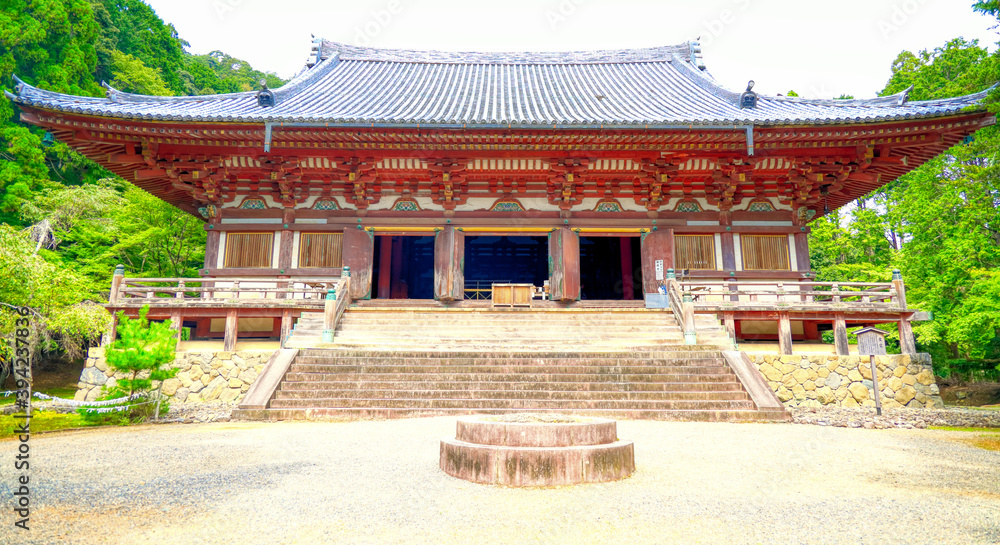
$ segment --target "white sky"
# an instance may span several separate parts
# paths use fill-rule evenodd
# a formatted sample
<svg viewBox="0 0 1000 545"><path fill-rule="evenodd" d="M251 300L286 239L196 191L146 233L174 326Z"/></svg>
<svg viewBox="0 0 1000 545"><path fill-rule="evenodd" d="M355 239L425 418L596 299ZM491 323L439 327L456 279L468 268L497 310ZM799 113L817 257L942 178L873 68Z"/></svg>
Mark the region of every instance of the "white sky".
<svg viewBox="0 0 1000 545"><path fill-rule="evenodd" d="M831 98L846 93L860 98L875 96L889 78L891 64L900 51L934 48L955 37L976 38L993 50L998 39L996 20L973 13L970 0L508 0L485 2L470 0L147 0L166 22L174 24L182 38L190 42L193 54L220 50L248 61L256 68L289 78L303 66L310 50L311 34L334 41L379 47L465 51L547 51L641 47L677 44L701 36L708 71L725 87L741 91L752 78L756 83L755 91L773 95L793 89L806 98Z"/></svg>

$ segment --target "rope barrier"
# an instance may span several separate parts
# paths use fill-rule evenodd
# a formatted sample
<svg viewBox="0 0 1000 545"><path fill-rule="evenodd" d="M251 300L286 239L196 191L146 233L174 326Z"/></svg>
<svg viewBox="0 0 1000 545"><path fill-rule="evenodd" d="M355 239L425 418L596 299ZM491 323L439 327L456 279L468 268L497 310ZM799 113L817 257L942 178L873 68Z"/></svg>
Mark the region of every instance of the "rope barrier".
<svg viewBox="0 0 1000 545"><path fill-rule="evenodd" d="M134 400L147 398L148 394L142 393L138 393L127 396L109 400L89 401L74 400L56 397L39 392L33 392L34 397L42 400L51 401L56 405L81 407L86 412L98 412L98 413L124 410L127 408L156 402L154 400L124 405L121 404ZM17 391L11 391L9 390L1 393L2 397L8 397L12 395L16 395Z"/></svg>

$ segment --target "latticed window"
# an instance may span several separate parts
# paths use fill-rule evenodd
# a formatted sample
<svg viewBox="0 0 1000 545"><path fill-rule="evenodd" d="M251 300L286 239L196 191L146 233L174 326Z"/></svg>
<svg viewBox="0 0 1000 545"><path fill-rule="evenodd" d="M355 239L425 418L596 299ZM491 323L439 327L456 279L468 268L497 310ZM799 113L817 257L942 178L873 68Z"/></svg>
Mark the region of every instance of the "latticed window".
<svg viewBox="0 0 1000 545"><path fill-rule="evenodd" d="M675 245L675 263L677 269L707 269L716 270L714 235L675 235L674 239Z"/></svg>
<svg viewBox="0 0 1000 545"><path fill-rule="evenodd" d="M743 265L744 270L790 270L788 237L784 235L750 235L740 234Z"/></svg>
<svg viewBox="0 0 1000 545"><path fill-rule="evenodd" d="M274 233L236 233L232 232L226 234L224 268L269 268L271 263Z"/></svg>
<svg viewBox="0 0 1000 545"><path fill-rule="evenodd" d="M302 233L300 238L299 251L299 267L304 268L328 267L337 268L342 266L343 233Z"/></svg>

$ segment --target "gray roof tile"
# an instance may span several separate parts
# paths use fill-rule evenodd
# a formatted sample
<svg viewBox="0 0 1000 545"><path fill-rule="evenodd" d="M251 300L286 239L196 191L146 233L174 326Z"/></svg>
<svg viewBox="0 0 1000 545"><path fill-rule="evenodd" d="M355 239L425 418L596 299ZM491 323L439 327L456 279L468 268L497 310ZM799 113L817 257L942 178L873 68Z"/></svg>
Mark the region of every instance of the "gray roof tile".
<svg viewBox="0 0 1000 545"><path fill-rule="evenodd" d="M347 125L453 125L544 127L604 126L609 128L665 125L796 124L862 123L949 115L980 103L986 92L943 100L907 102L904 94L872 99L846 100L818 100L760 95L755 109L739 109L739 93L723 88L700 66L697 43L653 48L599 51L522 53L465 53L364 48L324 41L317 45L322 60L275 91L276 106L259 107L255 92L203 96L153 97L125 93L109 88L107 98L80 97L45 91L20 82L12 99L19 104L72 113L141 120L183 120L201 122L316 122Z"/></svg>

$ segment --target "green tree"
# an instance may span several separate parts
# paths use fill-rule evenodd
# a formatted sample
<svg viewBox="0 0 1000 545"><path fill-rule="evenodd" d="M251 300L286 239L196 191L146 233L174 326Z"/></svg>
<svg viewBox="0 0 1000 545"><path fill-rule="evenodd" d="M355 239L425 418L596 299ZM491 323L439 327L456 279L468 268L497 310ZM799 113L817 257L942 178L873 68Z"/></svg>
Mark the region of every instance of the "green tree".
<svg viewBox="0 0 1000 545"><path fill-rule="evenodd" d="M170 321L162 322L149 322L146 317L150 307L146 306L140 310L138 318L133 319L125 316L123 312L119 312L118 338L105 348L105 353L108 366L115 371L123 373L126 377L117 380L115 384L106 394L106 398L116 398L138 394L143 394L148 398L152 398L154 388L159 388L163 381L172 377L178 372L173 365L177 342ZM152 414L150 404L132 406L127 415L132 422L144 420Z"/></svg>

